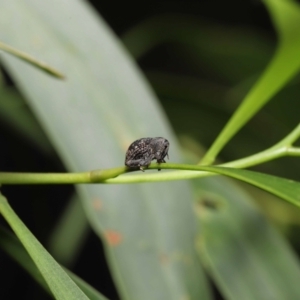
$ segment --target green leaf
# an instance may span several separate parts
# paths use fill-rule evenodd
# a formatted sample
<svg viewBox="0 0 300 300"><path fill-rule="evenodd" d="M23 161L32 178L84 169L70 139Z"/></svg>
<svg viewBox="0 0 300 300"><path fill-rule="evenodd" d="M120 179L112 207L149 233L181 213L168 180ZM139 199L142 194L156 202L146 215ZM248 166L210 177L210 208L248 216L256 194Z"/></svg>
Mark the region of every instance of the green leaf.
<svg viewBox="0 0 300 300"><path fill-rule="evenodd" d="M196 208L200 226L197 247L202 261L218 289L225 299L236 300L246 300L269 299L277 300L288 299L298 299L300 292L299 280L300 274L299 261L283 237L275 231L267 220L252 203L252 199L229 180L225 178L205 178L197 181L198 197Z"/></svg>
<svg viewBox="0 0 300 300"><path fill-rule="evenodd" d="M1 121L18 133L21 137L27 140L34 145L44 153L49 154L53 152L53 150L49 142L44 133L41 129L40 126L26 105L20 94L16 91L14 89L0 86L0 117Z"/></svg>
<svg viewBox="0 0 300 300"><path fill-rule="evenodd" d="M228 176L248 183L260 188L273 194L297 206L300 206L300 183L295 181L282 178L275 176L247 170L230 168L218 167L201 167L201 170L220 174Z"/></svg>
<svg viewBox="0 0 300 300"><path fill-rule="evenodd" d="M7 254L21 265L37 282L46 292L52 295L51 291L48 286L41 273L35 264L18 239L6 230L0 226L0 245L1 249L7 253Z"/></svg>
<svg viewBox="0 0 300 300"><path fill-rule="evenodd" d="M47 293L51 293L51 292L46 282L42 276L40 272L18 239L6 230L0 227L0 246L5 252L25 269L41 286L45 289ZM72 279L83 291L91 300L103 300L108 299L103 296L97 291L92 287L85 282L67 269L64 269Z"/></svg>
<svg viewBox="0 0 300 300"><path fill-rule="evenodd" d="M9 224L22 243L36 265L44 278L53 294L56 299L76 300L83 299L88 299L86 295L82 291L66 273L56 261L52 257L32 234L18 217L12 209L5 198L0 194L0 212Z"/></svg>
<svg viewBox="0 0 300 300"><path fill-rule="evenodd" d="M216 156L224 146L242 127L253 116L281 89L299 72L300 64L300 58L299 54L300 50L300 7L296 2L279 0L264 0L265 3L270 13L279 35L279 44L275 54L267 68L262 75L247 95L241 104L227 124L223 129L201 162L204 164L209 164L213 162Z"/></svg>
<svg viewBox="0 0 300 300"><path fill-rule="evenodd" d="M45 63L36 59L28 54L14 48L4 43L0 42L0 50L4 51L20 59L49 74L55 77L62 79L64 79L64 75L62 74L58 71Z"/></svg>
<svg viewBox="0 0 300 300"><path fill-rule="evenodd" d="M3 40L39 57L65 72L67 77L67 81L59 81L43 74L27 64L7 55L3 56L3 62L12 77L26 96L30 105L45 129L68 169L72 171L82 171L100 168L109 168L123 164L126 150L130 143L139 138L146 136L165 136L170 142L172 159L180 161L175 138L152 92L129 56L104 22L82 1L62 2L58 0L49 0L39 1L5 0L1 2L0 19L0 34ZM118 186L82 185L78 188L89 220L96 233L103 238L110 267L122 299L174 299L182 297L209 299L209 291L206 279L194 248L195 222L191 204L191 190L187 183L173 183L153 184L130 186ZM22 27L11 21L12 16L22 23ZM52 9L59 6L59 10Z"/></svg>
<svg viewBox="0 0 300 300"><path fill-rule="evenodd" d="M184 63L185 67L193 69L193 74L199 74L198 83L203 77L203 73L217 80L223 79L226 84L230 83L230 87L242 78L248 77L261 70L265 65L272 53L271 40L261 31L256 31L248 27L238 26L225 26L216 22L212 22L199 16L195 17L189 15L174 13L176 14L160 14L143 20L130 29L122 36L122 40L129 51L137 60L155 48L163 44L167 46L171 44L172 49L171 56L179 56L180 61Z"/></svg>
<svg viewBox="0 0 300 300"><path fill-rule="evenodd" d="M57 260L65 266L69 266L74 263L87 238L87 236L90 231L90 227L86 216L83 210L80 200L76 194L70 199L70 201L62 215L56 224L55 229L53 230L48 242L48 248L50 252L55 258Z"/></svg>

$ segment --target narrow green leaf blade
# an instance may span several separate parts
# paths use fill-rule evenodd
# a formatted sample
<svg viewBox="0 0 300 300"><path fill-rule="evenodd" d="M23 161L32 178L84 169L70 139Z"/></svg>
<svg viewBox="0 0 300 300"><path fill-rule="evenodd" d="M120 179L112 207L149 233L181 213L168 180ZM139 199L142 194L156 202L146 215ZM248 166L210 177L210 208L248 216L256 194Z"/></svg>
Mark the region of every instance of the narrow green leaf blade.
<svg viewBox="0 0 300 300"><path fill-rule="evenodd" d="M300 206L300 183L295 181L282 178L275 176L257 172L241 169L228 168L220 167L206 167L201 167L201 170L216 173L224 175L246 182L269 192L297 206Z"/></svg>
<svg viewBox="0 0 300 300"><path fill-rule="evenodd" d="M64 79L65 76L57 70L43 62L38 60L30 55L22 51L16 49L4 43L0 42L0 50L4 51L22 60L47 73L48 74L61 79Z"/></svg>
<svg viewBox="0 0 300 300"><path fill-rule="evenodd" d="M51 291L41 273L32 260L28 253L17 238L11 234L4 228L0 227L0 248L8 254L12 258L22 266L36 281L46 292L52 295Z"/></svg>
<svg viewBox="0 0 300 300"><path fill-rule="evenodd" d="M242 127L247 121L251 118L294 76L299 71L300 65L300 58L299 54L300 50L300 7L297 3L292 1L272 0L265 0L265 2L279 34L279 44L275 54L267 68L261 77L247 95L241 104L227 124L223 129L201 162L204 164L209 164L214 160L216 156L224 146Z"/></svg>
<svg viewBox="0 0 300 300"><path fill-rule="evenodd" d="M46 292L51 293L51 292L46 282L38 269L27 252L26 251L18 239L6 230L0 226L0 247L29 273L46 291ZM107 298L102 295L96 290L77 276L71 272L66 269L65 270L72 279L83 291L91 300L106 300Z"/></svg>
<svg viewBox="0 0 300 300"><path fill-rule="evenodd" d="M56 299L67 300L75 299L76 300L87 300L88 298L52 257L32 234L18 217L12 209L5 198L0 194L0 212L9 224L16 234L26 249L38 268Z"/></svg>

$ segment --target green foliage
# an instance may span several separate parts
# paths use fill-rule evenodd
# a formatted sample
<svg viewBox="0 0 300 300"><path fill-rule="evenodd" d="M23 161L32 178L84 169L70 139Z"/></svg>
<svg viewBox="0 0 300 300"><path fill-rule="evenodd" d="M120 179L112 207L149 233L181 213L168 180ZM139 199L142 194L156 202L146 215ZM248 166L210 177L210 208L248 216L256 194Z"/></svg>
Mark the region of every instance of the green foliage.
<svg viewBox="0 0 300 300"><path fill-rule="evenodd" d="M1 204L2 209L1 212L9 222L13 220L11 224L19 240L0 226L0 241L1 247L5 252L19 263L49 294L52 289L55 295L57 289L62 293L55 298L62 299L70 299L74 296L81 298L86 299L72 281L73 280L80 288L89 299L96 300L105 300L106 298L86 283L71 272L67 270L62 270L53 259L32 235L23 223L18 218L10 207L5 198L1 196ZM43 277L43 274L46 269L47 271ZM52 264L48 267L49 262ZM27 244L28 250L26 247Z"/></svg>
<svg viewBox="0 0 300 300"><path fill-rule="evenodd" d="M200 229L197 242L197 247L199 254L208 272L226 299L296 299L300 291L297 281L300 275L299 262L287 244L258 210L245 192L228 180L206 178L197 183L197 196L196 208Z"/></svg>
<svg viewBox="0 0 300 300"><path fill-rule="evenodd" d="M35 263L48 285L51 291L56 299L89 299L78 287L63 270L59 265L35 238L18 217L12 209L5 198L0 194L0 210L2 215L12 228L17 236L20 240Z"/></svg>
<svg viewBox="0 0 300 300"><path fill-rule="evenodd" d="M213 162L215 157L233 135L260 109L299 71L300 65L300 59L299 55L300 45L300 36L296 29L300 19L300 11L297 4L283 1L269 0L264 1L272 16L279 35L279 42L276 53L261 77L247 95L240 106L226 125L212 146L207 152L202 161L203 164L209 164Z"/></svg>
<svg viewBox="0 0 300 300"><path fill-rule="evenodd" d="M57 260L65 264L74 262L83 246L90 225L104 244L107 261L121 299L213 299L208 274L224 299L296 299L300 292L297 280L300 276L299 261L286 241L253 203L267 204L266 194L258 191L254 194L224 178L212 177L213 173L225 175L252 184L299 207L299 182L282 178L287 176L299 180L298 171L291 169L300 154L297 142L300 132L298 110L286 101L300 96L297 74L300 67L300 6L292 1L264 0L278 35L278 44L271 60L272 43L259 33L220 27L210 22L184 16L159 16L146 20L124 35L123 41L136 60L158 46L171 42L184 61L195 78L158 71L146 72L182 144L189 164L167 163L161 166L162 172L157 172L158 165L153 163L145 173L123 174L128 171L123 165L125 150L134 139L147 136L164 136L171 142L171 161L180 162L179 148L176 138L158 101L141 73L120 42L104 22L85 2L77 1L68 4L60 1L2 0L0 14L0 48L8 53L1 53L1 63L18 88L18 92L1 84L0 89L0 109L1 121L40 152L52 157L54 150L71 174L46 174L0 173L0 184L81 183L95 183L76 187L76 194L52 234L49 249ZM34 279L57 299L106 299L101 294L68 271L64 270L36 239L11 208L4 197L0 195L0 212L14 231L20 242L3 230L0 231L0 247L7 252L32 275ZM271 161L271 170L282 177L240 169ZM215 166L209 166L217 157L229 161ZM291 160L280 164L276 159L292 155ZM230 139L241 130L241 134L221 152ZM268 133L267 128L275 129L274 138ZM67 76L64 81L51 77L49 73L57 77ZM268 108L263 115L260 111L269 101ZM183 181L174 180L194 179L191 185ZM199 79L204 70L208 76L204 79ZM278 204L273 196L272 208L266 214ZM41 63L34 57L42 58L47 64ZM242 129L252 117L253 123ZM220 131L232 111L233 115ZM101 270L95 269L93 274L100 274ZM201 165L197 164L205 152ZM78 197L84 207L78 206ZM272 217L280 218L278 213Z"/></svg>

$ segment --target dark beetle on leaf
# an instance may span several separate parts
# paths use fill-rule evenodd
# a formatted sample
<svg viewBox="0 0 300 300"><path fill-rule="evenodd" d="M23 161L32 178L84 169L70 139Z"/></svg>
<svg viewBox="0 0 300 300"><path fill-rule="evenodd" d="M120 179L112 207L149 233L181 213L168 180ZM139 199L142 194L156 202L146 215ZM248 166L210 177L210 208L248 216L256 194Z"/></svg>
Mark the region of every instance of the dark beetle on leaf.
<svg viewBox="0 0 300 300"><path fill-rule="evenodd" d="M149 166L152 160L156 159L158 163L165 163L164 157L168 157L169 143L167 139L160 137L154 138L142 138L133 142L129 147L126 153L125 165L131 168L140 168L142 171Z"/></svg>

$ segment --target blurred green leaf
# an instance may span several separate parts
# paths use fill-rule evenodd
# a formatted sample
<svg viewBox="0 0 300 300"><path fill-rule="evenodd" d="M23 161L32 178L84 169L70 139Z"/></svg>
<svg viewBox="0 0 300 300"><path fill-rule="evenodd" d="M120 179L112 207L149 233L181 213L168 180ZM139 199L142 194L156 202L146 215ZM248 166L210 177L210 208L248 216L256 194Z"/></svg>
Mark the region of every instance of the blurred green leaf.
<svg viewBox="0 0 300 300"><path fill-rule="evenodd" d="M300 206L300 183L295 181L282 178L275 176L264 174L259 172L255 172L247 170L230 168L218 167L204 167L200 169L210 172L212 172L224 175L238 179L253 185L269 192L297 206Z"/></svg>
<svg viewBox="0 0 300 300"><path fill-rule="evenodd" d="M0 248L4 251L22 266L37 282L46 292L52 295L51 291L41 273L35 264L18 239L0 226Z"/></svg>
<svg viewBox="0 0 300 300"><path fill-rule="evenodd" d="M225 299L236 300L246 300L269 299L275 300L290 299L298 299L300 292L299 280L300 274L299 261L286 242L272 227L266 219L251 203L251 198L230 181L223 178L205 178L194 182L198 190L198 199L195 207L199 220L200 229L197 244L200 257L218 288Z"/></svg>
<svg viewBox="0 0 300 300"><path fill-rule="evenodd" d="M139 23L129 30L123 35L122 40L127 48L134 57L138 59L147 54L156 47L163 45L169 47L168 56L168 60L173 57L180 60L177 65L192 70L192 74L198 74L214 80L221 80L223 83L231 85L242 79L261 71L265 66L272 52L272 44L268 36L261 31L256 31L248 27L236 26L227 26L196 16L180 14L162 14L146 19Z"/></svg>
<svg viewBox="0 0 300 300"><path fill-rule="evenodd" d="M44 153L49 154L53 151L51 146L43 131L41 130L40 126L26 105L20 94L12 88L8 88L0 85L0 116L1 122L5 123L15 131L23 138L27 140L34 145Z"/></svg>
<svg viewBox="0 0 300 300"><path fill-rule="evenodd" d="M247 121L251 118L290 80L296 75L300 67L300 58L299 54L300 50L300 7L296 2L279 0L264 0L273 20L274 24L277 29L279 36L279 44L275 54L267 68L261 77L247 95L228 123L223 129L211 147L206 154L202 161L203 164L209 164L213 162L216 156L224 146L240 129Z"/></svg>
<svg viewBox="0 0 300 300"><path fill-rule="evenodd" d="M17 238L11 234L6 230L0 227L0 247L10 256L26 270L48 293L52 293L51 292L46 282L42 276L40 272L36 266L33 262L31 258L22 245L19 240L15 239ZM65 270L72 279L83 291L89 298L93 300L103 300L108 299L103 296L97 291L92 287L71 272L65 269Z"/></svg>
<svg viewBox="0 0 300 300"><path fill-rule="evenodd" d="M4 43L0 42L0 50L4 51L26 62L55 77L62 79L64 78L64 75L62 74L57 70L41 61L40 61L26 53L16 49Z"/></svg>
<svg viewBox="0 0 300 300"><path fill-rule="evenodd" d="M86 295L82 291L65 272L61 267L52 257L32 234L18 217L12 209L5 198L0 194L0 212L11 227L22 243L36 265L47 283L51 291L56 299L66 299L70 300L88 299Z"/></svg>
<svg viewBox="0 0 300 300"><path fill-rule="evenodd" d="M2 88L4 85L4 77L3 72L0 68L0 87Z"/></svg>
<svg viewBox="0 0 300 300"><path fill-rule="evenodd" d="M65 266L70 266L75 262L77 257L87 238L87 236L90 231L90 227L86 216L83 210L82 204L80 200L76 194L70 199L70 201L56 225L55 229L52 232L50 237L48 241L48 247L49 251L59 262Z"/></svg>
<svg viewBox="0 0 300 300"><path fill-rule="evenodd" d="M59 1L5 0L1 2L0 21L0 34L3 40L47 61L66 72L67 81L58 81L7 55L3 56L3 62L10 74L24 93L36 115L46 130L69 170L78 171L112 167L123 163L126 149L131 142L143 136L164 136L172 143L171 157L180 162L176 141L152 92L112 32L84 1L73 1L72 4ZM128 186L110 186L88 185L78 187L88 218L96 233L104 239L108 260L117 286L122 299L176 299L182 297L209 299L210 292L194 248L195 224L191 201L192 197L190 189L186 182ZM22 22L22 28L10 20L12 16ZM52 9L59 6L59 10Z"/></svg>

